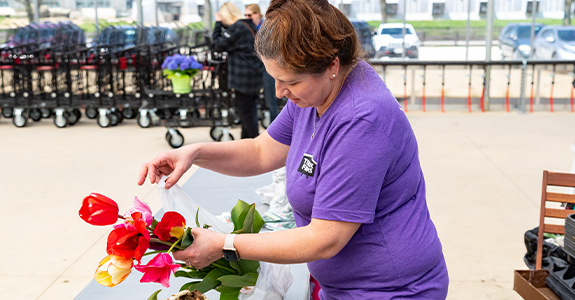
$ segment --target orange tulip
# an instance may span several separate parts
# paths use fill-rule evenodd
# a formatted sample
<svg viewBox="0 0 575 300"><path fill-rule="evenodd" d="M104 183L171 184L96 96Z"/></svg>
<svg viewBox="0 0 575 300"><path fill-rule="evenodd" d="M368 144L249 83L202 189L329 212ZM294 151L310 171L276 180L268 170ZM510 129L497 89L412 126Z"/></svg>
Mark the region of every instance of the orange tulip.
<svg viewBox="0 0 575 300"><path fill-rule="evenodd" d="M100 262L98 267L94 275L95 280L101 285L109 287L113 287L117 285L127 278L127 277L131 272L133 265L133 259L127 259L123 257L115 255L108 255Z"/></svg>

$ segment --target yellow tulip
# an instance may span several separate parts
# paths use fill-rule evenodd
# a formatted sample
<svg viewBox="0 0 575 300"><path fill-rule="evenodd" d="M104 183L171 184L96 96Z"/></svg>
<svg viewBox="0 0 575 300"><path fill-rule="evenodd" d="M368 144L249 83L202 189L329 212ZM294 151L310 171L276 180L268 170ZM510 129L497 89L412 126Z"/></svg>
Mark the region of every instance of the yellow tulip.
<svg viewBox="0 0 575 300"><path fill-rule="evenodd" d="M109 287L113 287L122 282L131 272L133 265L133 259L127 259L123 257L115 255L108 255L100 262L98 267L94 275L95 280L101 285Z"/></svg>

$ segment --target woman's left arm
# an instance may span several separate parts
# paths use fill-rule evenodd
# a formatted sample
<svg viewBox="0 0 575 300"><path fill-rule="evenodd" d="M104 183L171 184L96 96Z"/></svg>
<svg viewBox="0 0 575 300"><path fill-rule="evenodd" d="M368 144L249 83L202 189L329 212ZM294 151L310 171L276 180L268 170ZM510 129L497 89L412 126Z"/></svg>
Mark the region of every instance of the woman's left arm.
<svg viewBox="0 0 575 300"><path fill-rule="evenodd" d="M309 225L302 227L281 231L257 234L240 234L235 237L234 245L241 259L253 260L284 264L303 263L323 259L328 259L339 253L349 241L362 224L312 218ZM205 267L215 260L222 258L223 254L222 250L224 245L226 234L216 233L210 230L195 228L191 231L194 237L194 243L185 250L174 253L174 258L191 263L195 267L200 269Z"/></svg>

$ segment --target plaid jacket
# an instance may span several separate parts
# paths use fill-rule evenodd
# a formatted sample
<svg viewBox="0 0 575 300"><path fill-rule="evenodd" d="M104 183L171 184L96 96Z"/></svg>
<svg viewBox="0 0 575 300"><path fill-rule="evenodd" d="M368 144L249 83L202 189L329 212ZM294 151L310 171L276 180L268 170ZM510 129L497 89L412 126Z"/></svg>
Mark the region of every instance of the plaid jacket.
<svg viewBox="0 0 575 300"><path fill-rule="evenodd" d="M228 54L228 87L239 91L248 95L257 95L262 87L263 81L263 64L255 53L254 46L255 39L253 33L257 33L257 28L250 18L243 20L239 20L227 28L224 28L221 22L216 22L212 39L212 49L219 52L226 51ZM253 30L251 32L248 26Z"/></svg>

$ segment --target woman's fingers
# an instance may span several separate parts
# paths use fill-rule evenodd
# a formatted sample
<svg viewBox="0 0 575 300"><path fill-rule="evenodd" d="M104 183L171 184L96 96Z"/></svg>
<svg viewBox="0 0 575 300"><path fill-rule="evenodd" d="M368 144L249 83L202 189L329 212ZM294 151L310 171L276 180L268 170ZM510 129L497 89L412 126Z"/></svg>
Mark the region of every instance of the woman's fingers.
<svg viewBox="0 0 575 300"><path fill-rule="evenodd" d="M138 183L141 187L145 181L148 173L148 168L147 163L144 163L141 168L141 170L139 174Z"/></svg>

